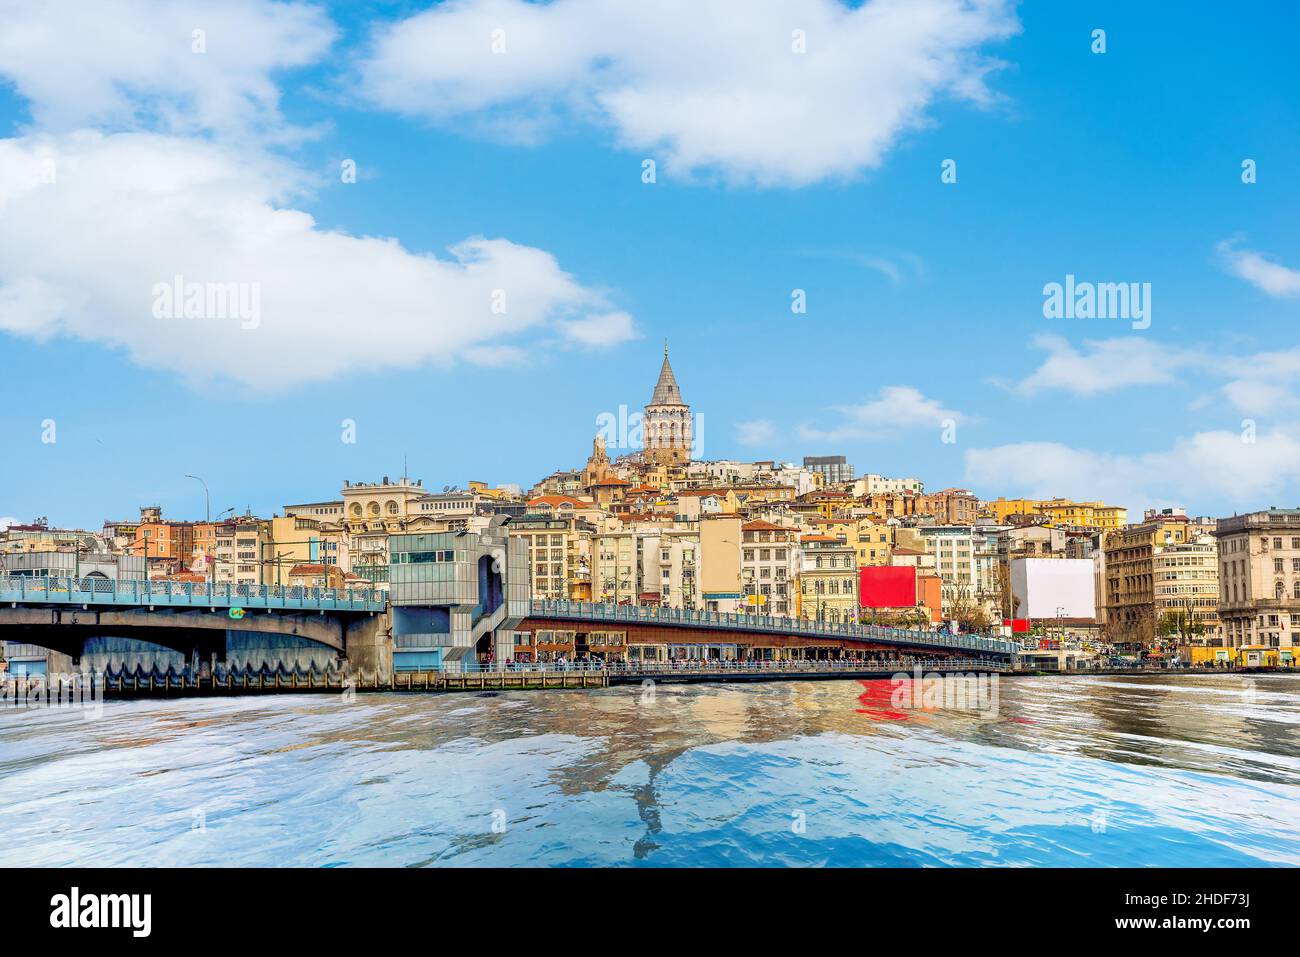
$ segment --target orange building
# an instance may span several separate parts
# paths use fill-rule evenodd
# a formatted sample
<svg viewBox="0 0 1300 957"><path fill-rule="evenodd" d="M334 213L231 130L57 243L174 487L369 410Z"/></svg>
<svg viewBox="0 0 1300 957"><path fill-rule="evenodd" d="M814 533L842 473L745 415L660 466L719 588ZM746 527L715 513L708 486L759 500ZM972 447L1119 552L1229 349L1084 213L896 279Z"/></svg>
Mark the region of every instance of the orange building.
<svg viewBox="0 0 1300 957"><path fill-rule="evenodd" d="M942 620L942 579L936 575L917 575L917 602L928 610L932 623L937 623Z"/></svg>

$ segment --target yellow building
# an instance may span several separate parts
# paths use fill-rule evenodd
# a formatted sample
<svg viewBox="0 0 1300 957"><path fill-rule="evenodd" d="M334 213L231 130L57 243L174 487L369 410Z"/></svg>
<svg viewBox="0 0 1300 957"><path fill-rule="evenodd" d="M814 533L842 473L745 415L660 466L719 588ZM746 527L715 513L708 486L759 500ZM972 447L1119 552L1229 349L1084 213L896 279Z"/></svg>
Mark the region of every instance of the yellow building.
<svg viewBox="0 0 1300 957"><path fill-rule="evenodd" d="M511 501L520 498L520 494L513 489L501 487L492 488L482 481L470 480L467 484L469 492L481 498L496 501Z"/></svg>
<svg viewBox="0 0 1300 957"><path fill-rule="evenodd" d="M854 550L858 567L889 565L895 538L895 526L872 518L850 519L813 518L809 522L822 534L841 538Z"/></svg>
<svg viewBox="0 0 1300 957"><path fill-rule="evenodd" d="M531 594L534 599L592 601L592 547L595 528L582 518L533 514L517 517L507 527L510 538L520 540L527 550Z"/></svg>
<svg viewBox="0 0 1300 957"><path fill-rule="evenodd" d="M297 564L308 565L325 565L339 568L342 573L350 572L349 552L347 546L347 534L341 526L301 515L272 518L268 523L269 531L265 544L266 560L272 566L268 581L283 583L285 571Z"/></svg>
<svg viewBox="0 0 1300 957"><path fill-rule="evenodd" d="M1086 502L1077 502L1067 499L1038 500L1022 498L1008 499L1000 498L983 503L999 524L1007 524L1013 516L1045 516L1050 524L1076 528L1110 530L1122 528L1127 523L1127 509L1119 506L1110 506L1100 501Z"/></svg>
<svg viewBox="0 0 1300 957"><path fill-rule="evenodd" d="M857 565L855 549L839 536L813 534L802 536L800 541L801 565L796 593L796 615L802 619L825 621L836 624L856 621L858 612Z"/></svg>

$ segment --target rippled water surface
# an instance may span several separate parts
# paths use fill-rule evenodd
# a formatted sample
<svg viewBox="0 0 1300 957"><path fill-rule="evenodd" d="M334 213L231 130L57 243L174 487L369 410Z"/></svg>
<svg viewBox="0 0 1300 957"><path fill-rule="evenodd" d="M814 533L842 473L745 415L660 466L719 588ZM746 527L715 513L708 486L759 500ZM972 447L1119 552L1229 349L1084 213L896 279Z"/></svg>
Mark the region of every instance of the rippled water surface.
<svg viewBox="0 0 1300 957"><path fill-rule="evenodd" d="M1173 676L1003 679L994 715L889 708L889 685L844 681L643 688L464 695L287 696L108 703L98 718L57 711L0 713L0 865L792 865L796 866L923 865L1191 866L1300 864L1300 677Z"/></svg>

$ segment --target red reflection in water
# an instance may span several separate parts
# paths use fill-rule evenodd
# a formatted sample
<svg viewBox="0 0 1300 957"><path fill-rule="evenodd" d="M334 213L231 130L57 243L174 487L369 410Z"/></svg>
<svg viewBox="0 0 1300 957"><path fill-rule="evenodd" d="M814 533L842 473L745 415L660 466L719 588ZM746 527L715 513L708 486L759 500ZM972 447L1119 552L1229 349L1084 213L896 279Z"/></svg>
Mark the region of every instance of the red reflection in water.
<svg viewBox="0 0 1300 957"><path fill-rule="evenodd" d="M909 719L909 714L894 709L892 698L895 684L892 680L878 679L856 679L866 690L857 698L860 704L866 706L856 709L857 713L870 715L874 718L883 720L904 721Z"/></svg>

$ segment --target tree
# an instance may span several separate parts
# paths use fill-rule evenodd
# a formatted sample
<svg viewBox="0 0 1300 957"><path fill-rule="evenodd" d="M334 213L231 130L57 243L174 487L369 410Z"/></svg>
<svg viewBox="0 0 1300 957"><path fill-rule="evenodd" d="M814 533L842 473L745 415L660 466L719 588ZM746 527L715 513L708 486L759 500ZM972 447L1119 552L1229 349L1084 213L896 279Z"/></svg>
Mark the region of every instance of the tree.
<svg viewBox="0 0 1300 957"><path fill-rule="evenodd" d="M968 589L962 588L955 593L948 605L948 617L957 622L963 632L979 632L987 630L990 624L990 619L982 604L972 598Z"/></svg>

